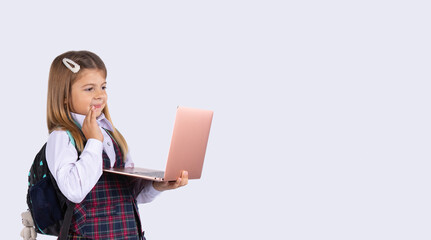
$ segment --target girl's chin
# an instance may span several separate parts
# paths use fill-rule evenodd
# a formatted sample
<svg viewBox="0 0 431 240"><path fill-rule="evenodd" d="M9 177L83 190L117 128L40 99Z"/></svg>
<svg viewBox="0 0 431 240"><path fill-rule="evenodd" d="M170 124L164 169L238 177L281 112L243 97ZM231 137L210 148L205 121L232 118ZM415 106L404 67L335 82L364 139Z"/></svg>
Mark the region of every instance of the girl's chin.
<svg viewBox="0 0 431 240"><path fill-rule="evenodd" d="M101 115L103 111L104 108L102 107L95 107L94 109L94 113L95 113L97 117ZM90 108L87 110L89 111L92 109ZM86 113L82 115L85 115L89 112Z"/></svg>
<svg viewBox="0 0 431 240"><path fill-rule="evenodd" d="M97 115L98 118L102 113L103 111L103 108L95 108L95 112Z"/></svg>

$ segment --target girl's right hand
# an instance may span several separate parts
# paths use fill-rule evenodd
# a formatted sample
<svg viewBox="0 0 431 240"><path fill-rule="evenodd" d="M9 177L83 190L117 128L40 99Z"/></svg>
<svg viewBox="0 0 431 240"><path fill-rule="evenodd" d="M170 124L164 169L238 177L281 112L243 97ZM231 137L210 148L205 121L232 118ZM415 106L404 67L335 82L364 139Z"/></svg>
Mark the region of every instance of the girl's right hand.
<svg viewBox="0 0 431 240"><path fill-rule="evenodd" d="M82 129L82 131L87 140L91 138L99 140L103 143L103 136L101 131L97 123L95 111L95 107L91 106L89 111L86 116L83 122Z"/></svg>

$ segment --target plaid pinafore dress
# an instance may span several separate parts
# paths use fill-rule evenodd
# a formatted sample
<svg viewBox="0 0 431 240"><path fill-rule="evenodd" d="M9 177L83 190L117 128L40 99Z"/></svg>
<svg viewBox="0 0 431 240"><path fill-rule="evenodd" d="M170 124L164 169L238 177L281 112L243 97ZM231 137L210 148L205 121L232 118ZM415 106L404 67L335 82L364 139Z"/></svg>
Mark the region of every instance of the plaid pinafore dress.
<svg viewBox="0 0 431 240"><path fill-rule="evenodd" d="M68 238L72 240L79 239L123 240L136 240L145 239L141 230L141 225L137 203L133 194L130 178L121 175L108 173L104 172L96 184L83 201L75 206ZM114 147L116 155L116 161L114 167L124 167L123 156L117 143L111 137ZM110 160L104 150L103 152L103 160L104 168L110 168Z"/></svg>

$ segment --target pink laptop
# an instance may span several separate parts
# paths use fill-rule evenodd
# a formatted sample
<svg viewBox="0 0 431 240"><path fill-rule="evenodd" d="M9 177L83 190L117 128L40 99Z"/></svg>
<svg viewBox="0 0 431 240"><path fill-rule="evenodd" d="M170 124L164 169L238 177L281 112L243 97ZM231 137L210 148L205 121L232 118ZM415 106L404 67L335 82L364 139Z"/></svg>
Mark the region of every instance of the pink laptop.
<svg viewBox="0 0 431 240"><path fill-rule="evenodd" d="M181 174L181 170L187 170L189 179L199 179L201 176L206 149L213 116L213 111L178 106L175 121L167 163L165 171L156 170L136 167L132 168L117 168L103 169L106 172L114 173L143 178L155 181L175 181Z"/></svg>

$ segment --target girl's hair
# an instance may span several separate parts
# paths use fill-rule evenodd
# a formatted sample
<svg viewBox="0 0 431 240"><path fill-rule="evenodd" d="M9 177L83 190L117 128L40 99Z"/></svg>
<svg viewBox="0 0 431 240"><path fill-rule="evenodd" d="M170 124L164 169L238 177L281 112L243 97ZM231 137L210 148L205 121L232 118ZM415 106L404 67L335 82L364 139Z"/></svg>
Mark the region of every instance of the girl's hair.
<svg viewBox="0 0 431 240"><path fill-rule="evenodd" d="M60 55L54 59L51 65L49 76L47 100L47 122L49 133L55 130L69 130L76 143L77 149L81 152L83 151L85 138L81 131L72 118L70 111L71 93L72 85L77 80L84 69L101 70L105 79L107 75L107 71L105 65L99 56L89 51L70 51ZM114 126L114 130L111 134L119 146L124 156L126 156L128 149L127 143L119 131ZM76 73L74 73L64 65L63 60L65 57L73 61L80 66L80 70ZM110 121L113 127L107 104L106 104L103 110L106 119Z"/></svg>

